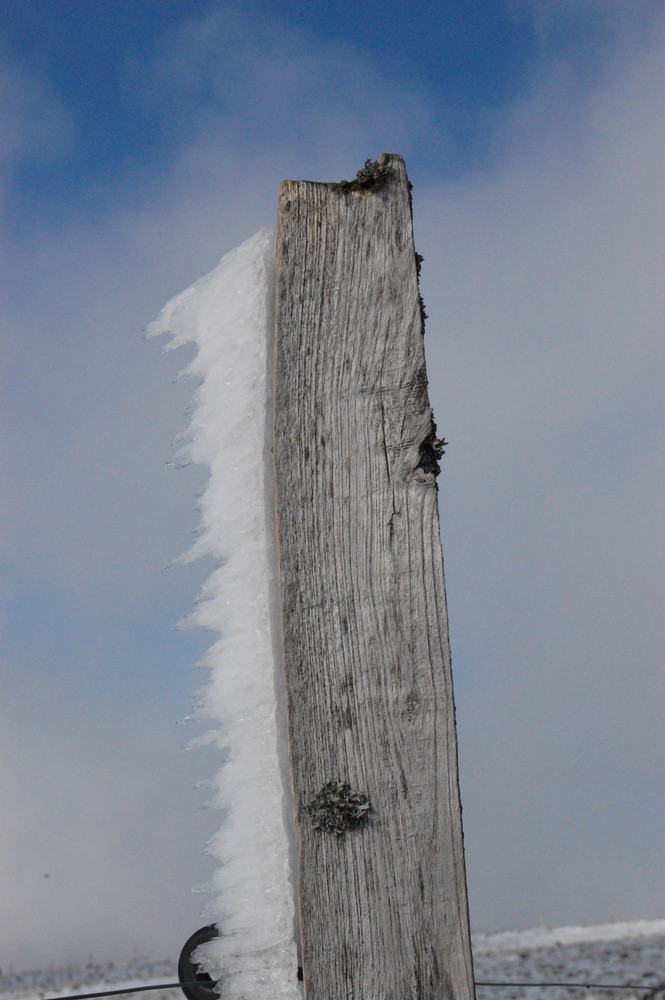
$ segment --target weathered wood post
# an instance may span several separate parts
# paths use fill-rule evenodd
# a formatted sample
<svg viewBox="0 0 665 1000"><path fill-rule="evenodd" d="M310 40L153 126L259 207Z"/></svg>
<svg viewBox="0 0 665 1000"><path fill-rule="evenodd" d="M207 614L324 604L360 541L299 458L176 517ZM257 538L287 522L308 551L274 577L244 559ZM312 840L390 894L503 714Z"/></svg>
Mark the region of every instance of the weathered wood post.
<svg viewBox="0 0 665 1000"><path fill-rule="evenodd" d="M306 996L312 1000L470 1000L473 984L459 792L455 721L436 481L440 453L428 397L417 259L413 239L409 183L402 157L385 154L350 183L283 182L279 198L277 252L274 443L279 556L289 737L299 860L299 906Z"/></svg>

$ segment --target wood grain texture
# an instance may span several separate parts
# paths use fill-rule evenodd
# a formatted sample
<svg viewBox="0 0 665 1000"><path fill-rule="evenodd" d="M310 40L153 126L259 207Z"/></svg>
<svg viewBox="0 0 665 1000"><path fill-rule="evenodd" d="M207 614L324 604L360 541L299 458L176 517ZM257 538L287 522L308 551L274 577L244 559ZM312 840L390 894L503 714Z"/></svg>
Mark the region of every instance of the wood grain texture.
<svg viewBox="0 0 665 1000"><path fill-rule="evenodd" d="M386 154L377 161L377 183L334 184L288 181L281 186L278 212L275 367L275 437L276 499L290 752L299 854L299 898L306 995L310 1000L431 1000L474 996L458 780L457 750L446 603L435 478L431 461L432 416L429 402L408 180L402 158ZM338 778L370 799L369 821L341 837L313 828L305 807L326 783Z"/></svg>

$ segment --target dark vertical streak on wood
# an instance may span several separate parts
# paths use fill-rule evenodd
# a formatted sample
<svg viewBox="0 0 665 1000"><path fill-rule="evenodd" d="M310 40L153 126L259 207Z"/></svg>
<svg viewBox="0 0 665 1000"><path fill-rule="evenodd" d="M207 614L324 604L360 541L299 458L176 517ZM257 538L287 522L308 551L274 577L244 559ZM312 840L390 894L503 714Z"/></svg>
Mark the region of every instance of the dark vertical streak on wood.
<svg viewBox="0 0 665 1000"><path fill-rule="evenodd" d="M421 466L421 446L433 428L428 396L408 180L401 157L385 155L356 182L338 185L288 181L281 185L277 247L277 303L275 356L275 453L277 521L289 735L299 855L299 898L306 996L312 1000L470 1000L473 992L446 602L434 473ZM339 838L312 828L304 807L327 781L339 778L370 797L370 821Z"/></svg>

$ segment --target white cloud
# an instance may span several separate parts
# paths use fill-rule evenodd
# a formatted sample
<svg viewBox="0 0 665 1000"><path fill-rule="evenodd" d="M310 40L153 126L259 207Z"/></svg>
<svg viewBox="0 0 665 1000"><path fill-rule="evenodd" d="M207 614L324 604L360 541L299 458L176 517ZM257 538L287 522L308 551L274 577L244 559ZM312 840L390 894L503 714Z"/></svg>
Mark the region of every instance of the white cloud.
<svg viewBox="0 0 665 1000"><path fill-rule="evenodd" d="M222 5L210 13L163 35L148 59L128 71L130 98L165 122L168 131L194 138L215 132L221 149L231 144L244 148L246 163L255 151L261 156L277 152L281 156L296 143L301 169L307 169L307 159L321 157L324 174L327 168L335 178L337 153L360 144L362 158L382 152L381 139L388 135L400 148L431 127L434 108L425 87L416 78L403 82L346 39L320 36L291 21L286 23L278 17L263 19L236 6Z"/></svg>
<svg viewBox="0 0 665 1000"><path fill-rule="evenodd" d="M48 83L6 62L0 61L0 119L2 126L0 133L0 210L4 209L10 195L10 178L17 176L22 165L52 160L66 153L73 139L74 133L73 121L64 102L60 100Z"/></svg>
<svg viewBox="0 0 665 1000"><path fill-rule="evenodd" d="M46 159L60 154L69 147L73 134L71 117L63 101L59 99L48 83L7 63L0 63L0 115L4 124L0 138L0 166L14 163L20 158L29 159L33 161Z"/></svg>
<svg viewBox="0 0 665 1000"><path fill-rule="evenodd" d="M202 852L215 827L212 815L198 812L206 796L193 788L207 757L201 750L196 761L181 748L186 735L163 713L139 711L112 697L93 702L73 690L63 690L55 678L22 690L20 700L4 686L0 746L0 791L3 803L3 822L0 834L0 873L2 880L0 966L16 970L87 961L92 953L96 959L159 955L176 961L182 943L201 923L202 898L191 891L209 879L213 867Z"/></svg>
<svg viewBox="0 0 665 1000"><path fill-rule="evenodd" d="M443 529L458 691L462 781L473 920L480 925L599 920L610 914L657 916L664 900L648 874L657 860L658 826L664 820L656 786L663 761L662 718L662 498L663 260L662 117L658 94L665 43L658 31L641 56L613 67L602 87L586 94L566 89L566 104L541 127L554 105L552 83L530 99L528 116L518 115L516 136L507 122L494 170L420 192L416 199L417 240L426 259L422 284L428 311L429 370L439 428L450 441L442 479Z"/></svg>

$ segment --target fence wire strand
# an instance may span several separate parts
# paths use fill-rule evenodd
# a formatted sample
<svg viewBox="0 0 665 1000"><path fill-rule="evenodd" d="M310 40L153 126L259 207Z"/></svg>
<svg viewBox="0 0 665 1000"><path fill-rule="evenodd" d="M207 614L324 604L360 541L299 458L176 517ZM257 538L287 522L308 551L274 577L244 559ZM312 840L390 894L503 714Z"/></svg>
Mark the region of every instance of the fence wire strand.
<svg viewBox="0 0 665 1000"><path fill-rule="evenodd" d="M538 982L476 981L476 987L500 988L561 988L589 990L593 989L649 993L654 994L665 991L665 985L653 986L633 984L624 985L620 984L569 982ZM187 986L200 986L201 982L176 982L139 986L128 988L42 998L40 1000L96 1000L103 997L129 995L136 993L172 989Z"/></svg>
<svg viewBox="0 0 665 1000"><path fill-rule="evenodd" d="M475 986L480 987L503 988L548 988L590 989L624 991L639 991L653 993L665 991L665 985L653 986L633 984L616 984L572 982L506 982L502 981L484 982L476 981Z"/></svg>

